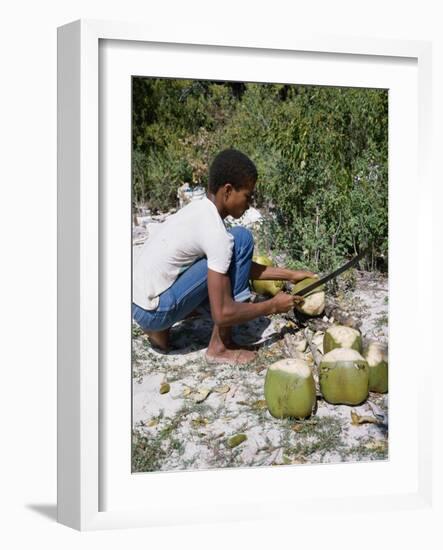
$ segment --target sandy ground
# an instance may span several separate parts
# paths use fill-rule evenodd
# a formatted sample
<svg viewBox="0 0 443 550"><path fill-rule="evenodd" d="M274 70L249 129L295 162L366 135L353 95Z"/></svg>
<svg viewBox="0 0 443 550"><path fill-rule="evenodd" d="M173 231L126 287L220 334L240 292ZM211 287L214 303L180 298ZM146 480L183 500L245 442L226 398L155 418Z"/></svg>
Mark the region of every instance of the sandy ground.
<svg viewBox="0 0 443 550"><path fill-rule="evenodd" d="M362 405L355 407L328 404L319 396L316 414L303 421L274 419L267 410L263 390L267 366L280 358L293 355L295 342L307 336L315 345L314 351L321 352L322 331L335 320L323 316L323 330L310 321L302 325L293 323L289 316L276 315L271 318L261 318L235 328L234 335L237 341L247 344L261 343L256 362L245 366L207 365L204 355L213 324L209 315L183 321L172 328L172 351L167 354L157 353L134 323L133 332L133 471L199 469L294 464L382 460L388 459L388 396L372 393ZM332 298L359 322L364 339L388 343L388 292L387 277L356 271L353 288L339 291ZM308 345L303 356L312 366L318 389L317 365ZM230 437L243 433L247 438L234 448L229 447ZM371 423L353 424L350 412L372 419ZM134 258L139 251L140 244L134 247Z"/></svg>

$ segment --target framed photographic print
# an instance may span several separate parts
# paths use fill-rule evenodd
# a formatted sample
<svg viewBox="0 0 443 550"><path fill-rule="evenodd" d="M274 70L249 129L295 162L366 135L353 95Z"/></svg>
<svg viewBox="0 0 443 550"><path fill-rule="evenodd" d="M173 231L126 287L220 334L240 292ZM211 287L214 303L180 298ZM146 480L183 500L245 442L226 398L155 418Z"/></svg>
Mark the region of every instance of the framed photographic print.
<svg viewBox="0 0 443 550"><path fill-rule="evenodd" d="M432 364L424 362L426 374L417 381L415 362L404 341L419 332L418 318L425 305L425 295L417 291L429 250L424 244L432 231L425 210L431 192L425 158L429 136L430 49L428 43L297 36L276 42L190 43L184 36L161 36L138 25L81 20L59 29L59 264L58 470L59 522L81 529L286 517L311 501L316 509L385 508L428 506L431 484L428 466L430 437L424 426L426 381ZM304 288L356 257L361 261L302 297Z"/></svg>

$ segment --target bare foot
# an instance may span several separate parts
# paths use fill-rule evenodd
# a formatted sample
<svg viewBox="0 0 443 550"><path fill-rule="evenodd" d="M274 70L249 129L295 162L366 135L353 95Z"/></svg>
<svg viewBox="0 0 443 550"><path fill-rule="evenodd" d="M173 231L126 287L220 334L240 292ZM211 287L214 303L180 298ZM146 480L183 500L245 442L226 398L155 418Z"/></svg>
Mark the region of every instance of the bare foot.
<svg viewBox="0 0 443 550"><path fill-rule="evenodd" d="M169 335L170 329L166 329L162 331L145 331L146 336L147 335L150 342L153 347L164 352L169 352Z"/></svg>
<svg viewBox="0 0 443 550"><path fill-rule="evenodd" d="M230 340L226 345L227 350L228 349L235 350L242 350L255 351L259 349L259 345L255 344L251 344L249 345L236 343L234 340Z"/></svg>
<svg viewBox="0 0 443 550"><path fill-rule="evenodd" d="M232 335L232 327L218 327L218 335L213 333L209 347L213 344L217 347L225 348L233 350L244 350L253 351L258 349L258 345L249 345L239 344L233 340Z"/></svg>
<svg viewBox="0 0 443 550"><path fill-rule="evenodd" d="M234 365L245 364L249 363L255 360L257 353L243 349L227 349L216 351L208 349L206 355L206 359L209 364L221 363Z"/></svg>
<svg viewBox="0 0 443 550"><path fill-rule="evenodd" d="M231 327L218 327L215 324L213 330L206 354L206 358L209 363L245 364L252 362L256 357L256 353L239 346L232 341L231 334Z"/></svg>

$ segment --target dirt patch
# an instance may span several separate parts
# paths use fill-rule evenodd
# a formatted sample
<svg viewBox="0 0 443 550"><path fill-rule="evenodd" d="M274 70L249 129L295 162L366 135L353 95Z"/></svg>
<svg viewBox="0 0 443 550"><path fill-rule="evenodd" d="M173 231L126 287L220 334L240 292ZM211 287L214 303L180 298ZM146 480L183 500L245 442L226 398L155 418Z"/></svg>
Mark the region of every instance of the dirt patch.
<svg viewBox="0 0 443 550"><path fill-rule="evenodd" d="M321 334L318 330L318 321L308 321L303 325L292 323L290 316L279 315L255 320L234 329L234 339L243 344L261 343L257 359L247 366L207 365L204 355L212 328L211 318L207 315L183 321L172 328L171 336L173 348L169 354L158 354L135 324L133 328L133 471L144 471L199 469L309 463L322 463L385 460L388 456L388 395L371 394L366 402L356 407L330 405L320 398L316 414L303 421L279 420L272 417L266 407L263 390L267 365L292 354L287 340L301 334L316 342L321 342ZM388 278L370 273L356 272L352 288L338 289L334 295L341 308L358 321L364 338L388 343ZM230 447L230 439L239 433L247 436L238 445ZM353 423L352 416L372 418L372 422L359 424ZM315 367L313 354L308 346L304 358ZM324 327L335 321L325 316L321 321ZM170 390L161 394L160 389L166 382Z"/></svg>

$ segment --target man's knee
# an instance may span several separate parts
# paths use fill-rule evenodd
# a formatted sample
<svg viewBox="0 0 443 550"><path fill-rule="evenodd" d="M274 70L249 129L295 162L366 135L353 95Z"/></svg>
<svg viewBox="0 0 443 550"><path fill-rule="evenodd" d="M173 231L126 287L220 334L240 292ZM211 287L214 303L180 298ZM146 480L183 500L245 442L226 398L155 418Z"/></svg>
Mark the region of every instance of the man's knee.
<svg viewBox="0 0 443 550"><path fill-rule="evenodd" d="M236 248L247 249L253 250L254 244L253 236L251 231L241 226L238 226L231 229L230 230L234 238L235 246Z"/></svg>

